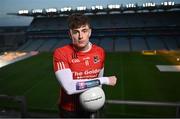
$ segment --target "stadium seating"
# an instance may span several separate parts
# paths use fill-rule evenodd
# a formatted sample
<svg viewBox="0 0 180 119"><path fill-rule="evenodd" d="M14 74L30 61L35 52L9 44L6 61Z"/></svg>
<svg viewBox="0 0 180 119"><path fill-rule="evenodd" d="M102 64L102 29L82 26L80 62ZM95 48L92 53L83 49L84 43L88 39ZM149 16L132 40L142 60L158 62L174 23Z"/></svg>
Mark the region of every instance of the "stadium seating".
<svg viewBox="0 0 180 119"><path fill-rule="evenodd" d="M177 50L178 48L178 47L177 43L176 38L167 36L166 37L162 37L162 41L163 39L168 48L168 50Z"/></svg>
<svg viewBox="0 0 180 119"><path fill-rule="evenodd" d="M32 40L29 40L17 49L18 51L22 51L31 44Z"/></svg>
<svg viewBox="0 0 180 119"><path fill-rule="evenodd" d="M125 52L130 51L153 50L178 50L180 47L180 37L178 33L178 27L180 19L175 12L169 13L168 18L166 13L155 13L142 13L141 14L137 13L117 14L95 15L90 15L90 19L92 24L92 35L90 39L91 42L101 46L108 52ZM55 48L60 47L71 42L69 38L67 31L67 16L61 17L35 17L29 26L25 28L21 28L20 32L23 32L16 36L12 33L10 36L6 35L0 37L5 40L0 43L7 45L3 49L1 45L2 50L6 49L10 49L10 48L14 43L14 47L16 50L25 51L29 51L36 50L42 52L52 52ZM15 39L19 42L15 44L13 40L8 39ZM24 39L25 32L27 36ZM16 32L18 28L14 28ZM4 28L7 33L8 30Z"/></svg>
<svg viewBox="0 0 180 119"><path fill-rule="evenodd" d="M56 30L65 29L67 27L66 24L66 19L64 18L54 18L49 17L45 18L40 18L34 19L28 29L28 31L33 31L48 30Z"/></svg>
<svg viewBox="0 0 180 119"><path fill-rule="evenodd" d="M106 52L113 52L113 39L111 38L102 38L102 39L99 45L104 48Z"/></svg>
<svg viewBox="0 0 180 119"><path fill-rule="evenodd" d="M45 41L41 39L37 40L34 40L23 50L28 51L34 51L38 50L38 49Z"/></svg>
<svg viewBox="0 0 180 119"><path fill-rule="evenodd" d="M147 37L146 40L148 43L151 51L152 50L159 50L166 49L165 46L162 41L159 37L149 36L151 37Z"/></svg>
<svg viewBox="0 0 180 119"><path fill-rule="evenodd" d="M56 48L61 47L65 45L70 43L70 40L68 39L60 39L56 44L51 50L52 51L54 51Z"/></svg>
<svg viewBox="0 0 180 119"><path fill-rule="evenodd" d="M98 38L90 38L90 42L93 44L99 45L100 41Z"/></svg>
<svg viewBox="0 0 180 119"><path fill-rule="evenodd" d="M131 40L132 51L137 51L148 50L147 46L143 37L132 37Z"/></svg>
<svg viewBox="0 0 180 119"><path fill-rule="evenodd" d="M120 37L116 39L115 42L115 51L119 52L120 51L127 51L125 52L130 51L129 40L125 37Z"/></svg>
<svg viewBox="0 0 180 119"><path fill-rule="evenodd" d="M46 51L44 52L50 52L51 49L55 46L58 41L57 39L47 39L46 41L45 39L45 43L38 49L38 51L42 52Z"/></svg>

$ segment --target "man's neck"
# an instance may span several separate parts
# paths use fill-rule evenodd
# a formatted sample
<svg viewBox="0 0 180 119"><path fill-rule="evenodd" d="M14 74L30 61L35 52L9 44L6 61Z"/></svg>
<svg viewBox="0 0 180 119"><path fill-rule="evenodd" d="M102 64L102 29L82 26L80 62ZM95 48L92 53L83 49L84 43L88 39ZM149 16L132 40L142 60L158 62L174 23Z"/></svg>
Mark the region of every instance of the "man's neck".
<svg viewBox="0 0 180 119"><path fill-rule="evenodd" d="M82 52L87 52L91 50L92 46L91 42L89 42L87 48L86 49L81 51Z"/></svg>
<svg viewBox="0 0 180 119"><path fill-rule="evenodd" d="M91 42L89 42L86 47L80 49L80 48L73 47L78 51L83 52L87 52L91 50L92 46Z"/></svg>

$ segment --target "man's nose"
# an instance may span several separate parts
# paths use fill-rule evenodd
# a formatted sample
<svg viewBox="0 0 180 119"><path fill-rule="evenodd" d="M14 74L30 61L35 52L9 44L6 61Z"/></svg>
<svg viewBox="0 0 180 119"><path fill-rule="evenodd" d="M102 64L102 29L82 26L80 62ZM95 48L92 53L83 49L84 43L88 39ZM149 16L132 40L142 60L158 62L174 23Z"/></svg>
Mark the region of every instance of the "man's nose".
<svg viewBox="0 0 180 119"><path fill-rule="evenodd" d="M79 32L79 39L82 39L83 35L82 32Z"/></svg>

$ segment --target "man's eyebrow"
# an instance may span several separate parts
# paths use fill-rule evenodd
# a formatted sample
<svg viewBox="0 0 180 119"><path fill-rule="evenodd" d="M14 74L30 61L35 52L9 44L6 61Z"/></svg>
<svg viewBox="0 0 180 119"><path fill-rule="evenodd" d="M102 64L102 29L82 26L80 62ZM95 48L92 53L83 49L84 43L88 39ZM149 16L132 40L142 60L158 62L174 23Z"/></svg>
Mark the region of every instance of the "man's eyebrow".
<svg viewBox="0 0 180 119"><path fill-rule="evenodd" d="M81 30L88 30L88 28L84 28Z"/></svg>
<svg viewBox="0 0 180 119"><path fill-rule="evenodd" d="M77 29L72 29L72 31L80 31Z"/></svg>
<svg viewBox="0 0 180 119"><path fill-rule="evenodd" d="M77 29L72 29L72 32L79 32L79 30Z"/></svg>
<svg viewBox="0 0 180 119"><path fill-rule="evenodd" d="M78 29L74 29L71 31L81 31ZM80 30L88 30L88 28L83 28Z"/></svg>

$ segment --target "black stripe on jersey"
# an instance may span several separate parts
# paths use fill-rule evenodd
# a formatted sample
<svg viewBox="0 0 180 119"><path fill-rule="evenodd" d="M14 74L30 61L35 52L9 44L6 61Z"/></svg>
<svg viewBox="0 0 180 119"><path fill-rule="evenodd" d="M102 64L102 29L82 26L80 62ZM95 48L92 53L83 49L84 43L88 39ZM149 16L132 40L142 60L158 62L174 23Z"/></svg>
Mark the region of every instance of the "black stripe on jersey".
<svg viewBox="0 0 180 119"><path fill-rule="evenodd" d="M74 59L78 58L76 53L75 51L72 55L72 59Z"/></svg>
<svg viewBox="0 0 180 119"><path fill-rule="evenodd" d="M79 58L77 56L77 53L75 53L75 58Z"/></svg>
<svg viewBox="0 0 180 119"><path fill-rule="evenodd" d="M72 59L74 59L74 53L72 53Z"/></svg>

